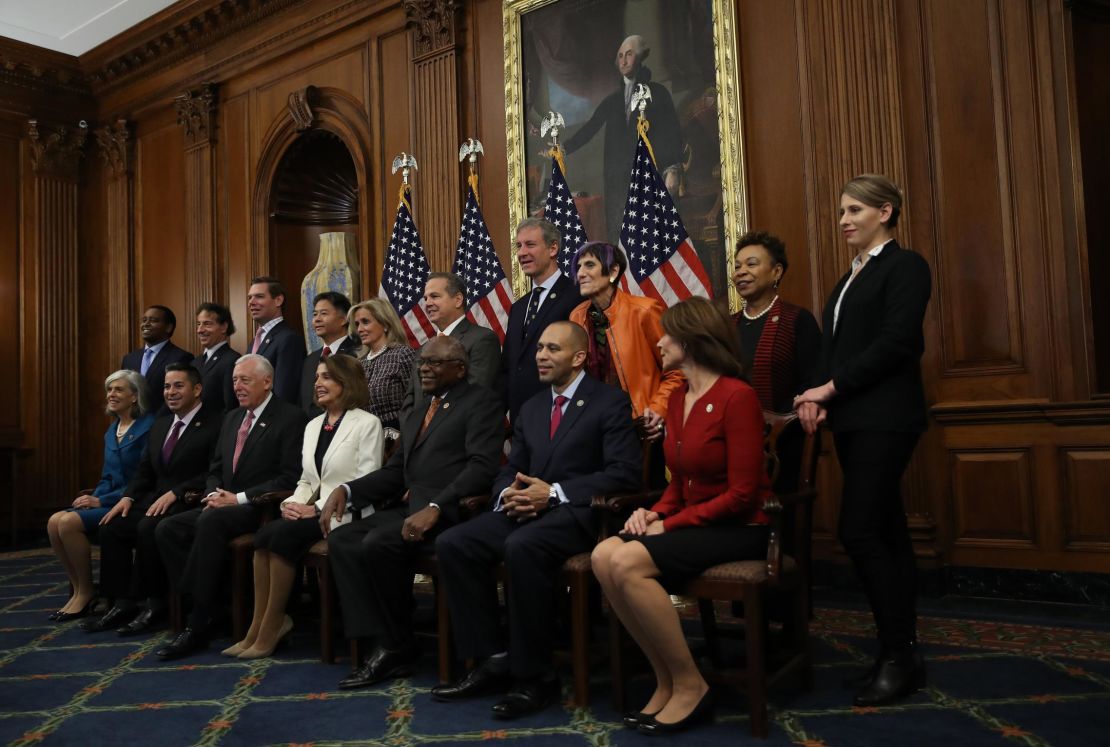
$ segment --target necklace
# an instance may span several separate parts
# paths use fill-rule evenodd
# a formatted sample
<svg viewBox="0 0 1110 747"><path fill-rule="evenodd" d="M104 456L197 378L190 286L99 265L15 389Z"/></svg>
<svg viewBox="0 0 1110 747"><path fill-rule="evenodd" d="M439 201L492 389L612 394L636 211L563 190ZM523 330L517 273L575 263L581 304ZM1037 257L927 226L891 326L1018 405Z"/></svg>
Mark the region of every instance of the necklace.
<svg viewBox="0 0 1110 747"><path fill-rule="evenodd" d="M745 319L750 321L754 321L759 319L768 313L778 299L780 297L776 294L768 306L761 311L753 315L749 315L747 309L747 305L742 309L742 313Z"/></svg>
<svg viewBox="0 0 1110 747"><path fill-rule="evenodd" d="M330 432L337 429L346 413L345 414L345 410L334 423L329 424L327 421L327 417L326 415L323 427L324 430Z"/></svg>
<svg viewBox="0 0 1110 747"><path fill-rule="evenodd" d="M126 424L128 425L117 424L116 435L116 440L120 442L131 426L131 423Z"/></svg>

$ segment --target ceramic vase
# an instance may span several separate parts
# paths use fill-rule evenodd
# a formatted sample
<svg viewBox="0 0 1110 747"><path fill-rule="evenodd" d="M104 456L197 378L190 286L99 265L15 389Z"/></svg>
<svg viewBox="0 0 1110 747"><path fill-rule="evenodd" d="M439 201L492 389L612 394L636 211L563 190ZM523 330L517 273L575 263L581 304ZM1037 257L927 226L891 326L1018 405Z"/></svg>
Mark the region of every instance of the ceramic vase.
<svg viewBox="0 0 1110 747"><path fill-rule="evenodd" d="M315 299L318 294L328 291L344 293L353 303L359 300L359 282L360 272L355 234L346 232L328 232L320 234L320 249L317 263L301 283L301 299L304 316L303 320L307 352L310 352L322 346L323 342L314 332L311 322Z"/></svg>

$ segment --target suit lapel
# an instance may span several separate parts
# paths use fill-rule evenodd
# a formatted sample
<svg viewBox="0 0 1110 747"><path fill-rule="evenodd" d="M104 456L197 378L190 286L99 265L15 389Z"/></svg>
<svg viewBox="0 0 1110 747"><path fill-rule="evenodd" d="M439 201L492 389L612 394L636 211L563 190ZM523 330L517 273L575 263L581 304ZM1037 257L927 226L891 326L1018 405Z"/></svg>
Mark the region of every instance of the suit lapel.
<svg viewBox="0 0 1110 747"><path fill-rule="evenodd" d="M170 461L173 462L181 452L183 443L191 442L191 434L202 429L207 417L202 408L182 431L171 455ZM163 433L163 443L165 436Z"/></svg>
<svg viewBox="0 0 1110 747"><path fill-rule="evenodd" d="M438 427L450 417L452 416L452 402L457 397L456 393L458 385L449 390L444 396L439 406L427 428L414 444L413 449L419 448ZM421 413L420 422L417 426L418 431L427 410L425 409L424 413ZM428 400L430 406L431 399Z"/></svg>
<svg viewBox="0 0 1110 747"><path fill-rule="evenodd" d="M319 477L314 457L318 444L320 433L320 429L316 427L307 427L304 432L303 453L313 455L309 460L310 468L317 478ZM337 442L334 438L332 442L329 446L322 461L322 465L326 464L328 458Z"/></svg>
<svg viewBox="0 0 1110 747"><path fill-rule="evenodd" d="M566 275L562 274L547 294L537 312L536 318L524 337L523 342L519 349L519 356L526 355L530 350L534 356L535 343L541 330L546 326L548 318L551 314L560 296L567 291L568 279ZM525 305L522 327L527 315L527 305ZM530 295L525 297L530 303Z"/></svg>
<svg viewBox="0 0 1110 747"><path fill-rule="evenodd" d="M274 414L276 396L265 409L262 414L253 425L250 431L245 443L239 459L239 465L242 465L255 444L264 437ZM239 424L241 427L242 421L240 418Z"/></svg>
<svg viewBox="0 0 1110 747"><path fill-rule="evenodd" d="M851 305L851 300L859 295L858 291L869 284L874 276L878 273L881 262L897 248L897 243L892 240L885 244L879 254L871 257L865 264L853 280L845 293L840 305L840 312L839 317L843 318L846 308ZM833 338L837 338L842 327L838 322L834 328ZM838 297L843 284L839 284L835 293ZM847 284L849 275L842 281Z"/></svg>

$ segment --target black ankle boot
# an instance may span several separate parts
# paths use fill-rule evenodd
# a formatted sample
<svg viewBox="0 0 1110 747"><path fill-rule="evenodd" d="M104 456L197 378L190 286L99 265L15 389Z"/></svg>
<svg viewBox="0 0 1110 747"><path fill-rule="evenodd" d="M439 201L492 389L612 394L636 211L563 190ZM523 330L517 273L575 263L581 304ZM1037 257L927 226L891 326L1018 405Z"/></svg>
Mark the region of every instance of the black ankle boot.
<svg viewBox="0 0 1110 747"><path fill-rule="evenodd" d="M872 707L892 704L925 687L926 677L924 662L915 642L889 650L879 661L874 677L854 698L853 704L860 707Z"/></svg>

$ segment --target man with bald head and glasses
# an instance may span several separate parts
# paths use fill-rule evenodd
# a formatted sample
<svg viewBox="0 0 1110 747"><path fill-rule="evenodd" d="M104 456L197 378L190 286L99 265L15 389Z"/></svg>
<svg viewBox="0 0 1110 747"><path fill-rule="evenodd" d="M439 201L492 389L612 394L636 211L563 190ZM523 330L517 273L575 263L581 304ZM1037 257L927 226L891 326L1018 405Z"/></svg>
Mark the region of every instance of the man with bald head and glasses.
<svg viewBox="0 0 1110 747"><path fill-rule="evenodd" d="M497 471L503 440L503 407L492 389L468 383L468 354L461 341L443 335L426 343L416 364L425 407L401 417L401 445L382 468L335 489L321 511L321 529L328 538L329 559L339 592L347 637L373 637L376 645L365 665L339 683L341 689L364 687L409 673L418 653L412 633L411 601L415 562L440 532L460 522L459 501L466 496L487 493ZM342 513L349 502L356 517L372 505L374 512L331 531L331 516Z"/></svg>

